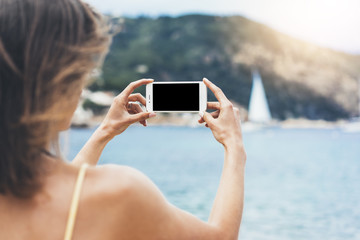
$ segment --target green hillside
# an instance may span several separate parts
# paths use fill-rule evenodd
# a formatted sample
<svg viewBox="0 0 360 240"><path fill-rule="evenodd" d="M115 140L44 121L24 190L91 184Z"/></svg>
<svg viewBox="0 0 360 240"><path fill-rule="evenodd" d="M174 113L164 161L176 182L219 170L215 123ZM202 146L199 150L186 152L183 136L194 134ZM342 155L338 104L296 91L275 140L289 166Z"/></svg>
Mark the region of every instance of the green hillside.
<svg viewBox="0 0 360 240"><path fill-rule="evenodd" d="M341 118L347 118L357 114L357 79L360 75L360 57L350 55L319 47L290 37L273 30L266 26L249 20L240 16L224 17L201 15L188 15L179 17L166 17L152 18L142 17L136 18L112 19L121 23L122 31L114 37L110 52L104 63L102 79L94 83L90 88L97 89L121 91L131 81L146 77L153 78L157 81L198 80L206 77L220 86L229 98L247 108L249 100L251 87L251 69L256 67L260 71L273 117L280 119L292 117L305 117L311 119L318 119L335 120Z"/></svg>

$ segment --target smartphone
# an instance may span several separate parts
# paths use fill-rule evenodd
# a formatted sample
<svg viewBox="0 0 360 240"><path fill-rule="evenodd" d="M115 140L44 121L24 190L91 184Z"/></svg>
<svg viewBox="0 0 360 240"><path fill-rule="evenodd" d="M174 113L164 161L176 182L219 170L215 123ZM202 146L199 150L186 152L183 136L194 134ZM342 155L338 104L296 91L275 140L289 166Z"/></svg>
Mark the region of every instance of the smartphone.
<svg viewBox="0 0 360 240"><path fill-rule="evenodd" d="M207 91L206 86L203 82L199 81L178 81L174 82L154 82L146 85L146 100L147 102L146 107L147 111L152 112L205 112L207 105Z"/></svg>

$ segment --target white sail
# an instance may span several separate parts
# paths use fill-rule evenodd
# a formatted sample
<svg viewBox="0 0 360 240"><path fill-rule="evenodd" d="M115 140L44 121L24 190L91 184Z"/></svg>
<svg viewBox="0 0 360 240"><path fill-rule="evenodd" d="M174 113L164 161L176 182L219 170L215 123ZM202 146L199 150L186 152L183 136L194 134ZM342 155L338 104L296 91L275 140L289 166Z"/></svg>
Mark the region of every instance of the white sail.
<svg viewBox="0 0 360 240"><path fill-rule="evenodd" d="M253 82L252 87L250 98L249 107L249 121L254 122L263 123L267 123L271 121L271 115L266 97L265 92L259 72L257 70L253 70L252 73Z"/></svg>

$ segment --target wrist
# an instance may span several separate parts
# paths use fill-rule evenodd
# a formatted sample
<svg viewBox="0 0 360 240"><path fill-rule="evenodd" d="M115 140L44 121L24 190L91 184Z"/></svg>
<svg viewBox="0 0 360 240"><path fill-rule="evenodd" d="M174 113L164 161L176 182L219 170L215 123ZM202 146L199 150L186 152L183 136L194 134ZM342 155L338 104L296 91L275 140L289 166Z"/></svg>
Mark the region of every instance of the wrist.
<svg viewBox="0 0 360 240"><path fill-rule="evenodd" d="M234 139L230 141L229 141L224 144L225 154L230 155L234 155L239 156L235 159L241 159L244 164L245 164L246 160L246 154L245 149L243 143L241 139Z"/></svg>
<svg viewBox="0 0 360 240"><path fill-rule="evenodd" d="M241 137L236 136L234 137L230 137L226 139L223 143L223 145L225 149L225 150L234 149L239 149L243 148L243 144L242 139Z"/></svg>
<svg viewBox="0 0 360 240"><path fill-rule="evenodd" d="M111 134L111 130L106 125L102 124L96 129L94 135L99 142L102 142L107 143L111 140L112 140L114 136Z"/></svg>

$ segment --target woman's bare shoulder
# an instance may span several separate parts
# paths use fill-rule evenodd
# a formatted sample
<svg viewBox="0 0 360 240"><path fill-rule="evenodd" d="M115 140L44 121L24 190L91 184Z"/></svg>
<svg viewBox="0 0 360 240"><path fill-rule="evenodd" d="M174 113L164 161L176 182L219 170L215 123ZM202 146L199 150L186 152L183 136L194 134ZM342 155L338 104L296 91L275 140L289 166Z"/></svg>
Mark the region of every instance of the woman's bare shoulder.
<svg viewBox="0 0 360 240"><path fill-rule="evenodd" d="M79 206L77 225L80 232L86 231L93 236L102 236L102 239L118 239L119 234L123 235L127 235L132 227L132 222L128 220L141 212L136 210L141 208L141 203L137 194L144 185L146 181L151 181L146 178L146 176L136 169L127 166L113 165L102 165L94 167L89 167L86 173L86 177L84 183ZM96 227L89 230L89 224ZM102 235L106 233L107 236Z"/></svg>
<svg viewBox="0 0 360 240"><path fill-rule="evenodd" d="M86 186L90 193L94 194L100 200L110 200L114 198L121 197L124 195L128 195L131 191L133 191L137 184L139 184L139 181L144 181L146 178L143 173L131 167L127 166L118 165L112 164L107 164L94 167L89 167L87 172L86 181Z"/></svg>
<svg viewBox="0 0 360 240"><path fill-rule="evenodd" d="M99 174L103 177L103 184L101 185L114 184L111 187L107 186L109 192L106 193L109 205L113 205L113 213L115 214L117 226L121 225L122 229L117 228L121 233L126 235L141 231L139 232L147 233L148 240L150 235L155 236L160 233L154 232L154 224L156 225L164 219L167 219L169 214L169 204L157 186L144 174L138 170L127 166L109 165L98 167Z"/></svg>
<svg viewBox="0 0 360 240"><path fill-rule="evenodd" d="M165 199L160 191L154 183L144 174L138 170L128 166L110 164L88 168L84 192L90 195L89 197L96 201L110 204L115 204L117 209L124 207L130 208L135 204L147 203L150 198L155 198L159 201L165 201Z"/></svg>
<svg viewBox="0 0 360 240"><path fill-rule="evenodd" d="M79 215L83 219L78 221L84 223L79 229L89 233L89 219L91 219L91 226L100 226L100 232L91 233L92 236L107 233L106 237L102 235L102 239L119 239L120 236L125 239L201 239L215 239L217 232L209 225L199 220L194 216L179 209L169 203L154 183L149 178L139 171L131 167L115 165L104 165L96 167L90 167L89 169L85 193L87 189L90 193L91 204L86 204ZM85 211L90 209L91 215Z"/></svg>

